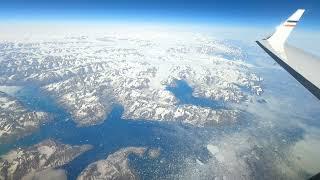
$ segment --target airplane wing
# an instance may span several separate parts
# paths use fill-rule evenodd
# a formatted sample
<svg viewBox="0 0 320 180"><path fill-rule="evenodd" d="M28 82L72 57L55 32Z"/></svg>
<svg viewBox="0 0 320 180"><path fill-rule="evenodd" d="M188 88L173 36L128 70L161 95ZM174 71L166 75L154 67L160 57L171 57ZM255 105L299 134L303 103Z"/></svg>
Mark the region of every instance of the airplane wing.
<svg viewBox="0 0 320 180"><path fill-rule="evenodd" d="M292 31L305 11L304 9L299 9L276 29L275 33L269 37L260 41L256 41L258 45L276 61L280 65L288 72L299 82L315 96L320 100L320 58L306 52L302 50L286 44L286 41Z"/></svg>

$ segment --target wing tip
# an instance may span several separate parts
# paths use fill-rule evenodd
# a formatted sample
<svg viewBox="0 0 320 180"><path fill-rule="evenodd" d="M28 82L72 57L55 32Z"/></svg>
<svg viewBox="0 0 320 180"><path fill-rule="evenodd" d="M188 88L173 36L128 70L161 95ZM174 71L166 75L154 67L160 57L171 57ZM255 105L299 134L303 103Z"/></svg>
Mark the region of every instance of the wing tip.
<svg viewBox="0 0 320 180"><path fill-rule="evenodd" d="M305 9L301 8L299 9L298 9L283 23L282 23L278 26L273 34L263 39L266 40L267 40L272 44L276 45L280 47L284 45L289 36L291 32L296 26L303 15L305 11Z"/></svg>

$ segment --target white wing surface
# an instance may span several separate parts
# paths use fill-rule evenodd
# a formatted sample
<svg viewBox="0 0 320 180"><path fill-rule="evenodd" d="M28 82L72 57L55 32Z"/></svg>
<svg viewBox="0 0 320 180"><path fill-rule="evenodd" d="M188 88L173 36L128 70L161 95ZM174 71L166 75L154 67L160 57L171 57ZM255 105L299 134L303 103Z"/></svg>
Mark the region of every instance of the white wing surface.
<svg viewBox="0 0 320 180"><path fill-rule="evenodd" d="M290 16L287 20L278 27L274 34L267 38L259 41L256 41L259 46L264 50L280 65L288 72L298 81L314 95L320 100L320 58L306 52L302 50L286 44L287 39L293 29L297 24L303 14L305 10L303 9L298 9L294 14Z"/></svg>

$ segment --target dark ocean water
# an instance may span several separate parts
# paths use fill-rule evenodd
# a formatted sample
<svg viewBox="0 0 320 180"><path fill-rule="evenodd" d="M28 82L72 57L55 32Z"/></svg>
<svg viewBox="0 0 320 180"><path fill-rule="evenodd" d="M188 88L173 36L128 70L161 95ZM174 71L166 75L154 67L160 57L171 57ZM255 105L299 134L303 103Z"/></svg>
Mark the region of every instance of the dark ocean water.
<svg viewBox="0 0 320 180"><path fill-rule="evenodd" d="M101 124L87 127L77 127L68 113L57 105L54 100L41 91L38 87L31 86L25 88L15 95L27 107L32 110L49 112L53 117L51 121L41 126L39 130L28 136L9 144L5 144L0 147L0 154L5 153L14 148L31 146L43 140L50 138L66 144L76 145L87 144L91 144L94 148L84 153L63 167L68 172L68 179L75 179L82 170L91 163L101 159L105 159L108 155L118 150L129 146L153 148L160 148L162 154L157 159L151 160L147 158L141 158L133 156L129 156L131 166L135 168L141 178L146 179L166 177L177 172L185 157L193 157L205 162L208 157L205 141L215 133L219 133L219 129L201 129L185 125L178 122L157 122L145 120L138 120L122 119L123 107L120 105L115 105L105 121ZM191 104L208 107L217 108L222 108L223 104L218 102L192 96L192 90L185 81L177 81L176 86L166 88L178 98L181 104Z"/></svg>
<svg viewBox="0 0 320 180"><path fill-rule="evenodd" d="M217 101L213 100L207 98L195 97L192 95L193 91L193 89L188 85L186 81L180 80L176 80L174 84L174 86L169 86L165 89L169 91L179 100L179 104L190 104L203 107L208 107L216 109L227 109L227 105L221 101Z"/></svg>

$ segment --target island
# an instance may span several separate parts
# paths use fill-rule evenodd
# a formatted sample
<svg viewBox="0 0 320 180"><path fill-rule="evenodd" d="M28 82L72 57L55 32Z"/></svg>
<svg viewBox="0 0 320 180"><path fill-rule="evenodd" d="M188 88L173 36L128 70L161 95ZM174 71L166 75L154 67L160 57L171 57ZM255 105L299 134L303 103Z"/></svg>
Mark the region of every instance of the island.
<svg viewBox="0 0 320 180"><path fill-rule="evenodd" d="M58 171L53 169L66 164L71 161L78 156L92 148L92 145L79 145L81 146L63 144L50 138L30 147L14 149L0 157L0 179L8 180L25 179L34 179L31 177L43 177L43 174L50 174L53 176L63 177L63 170ZM50 177L46 177L46 179L50 179Z"/></svg>

